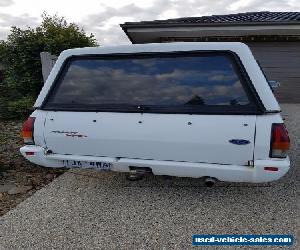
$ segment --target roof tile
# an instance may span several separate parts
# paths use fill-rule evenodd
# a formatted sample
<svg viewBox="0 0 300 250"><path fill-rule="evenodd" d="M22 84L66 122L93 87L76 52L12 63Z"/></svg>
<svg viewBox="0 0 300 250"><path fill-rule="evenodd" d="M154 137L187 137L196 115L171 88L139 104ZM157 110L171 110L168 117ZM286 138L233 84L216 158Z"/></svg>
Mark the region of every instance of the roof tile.
<svg viewBox="0 0 300 250"><path fill-rule="evenodd" d="M128 22L124 24L140 24L142 25L145 24L190 24L197 23L201 24L234 23L254 23L274 22L274 23L278 22L282 23L283 22L300 22L300 12L274 12L265 11L261 12L250 12L233 14L223 15L218 15L195 17L187 17L171 19L163 20L146 21L138 22Z"/></svg>

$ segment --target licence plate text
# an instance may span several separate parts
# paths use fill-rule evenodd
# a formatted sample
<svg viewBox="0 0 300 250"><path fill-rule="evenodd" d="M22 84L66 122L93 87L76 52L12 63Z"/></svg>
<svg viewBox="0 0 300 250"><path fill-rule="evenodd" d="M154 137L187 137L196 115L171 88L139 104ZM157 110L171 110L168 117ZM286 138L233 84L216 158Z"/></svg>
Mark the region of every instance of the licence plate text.
<svg viewBox="0 0 300 250"><path fill-rule="evenodd" d="M67 160L63 160L63 163L64 167L71 167L88 168L93 168L103 170L110 170L112 166L112 163L104 162L97 162L79 161Z"/></svg>

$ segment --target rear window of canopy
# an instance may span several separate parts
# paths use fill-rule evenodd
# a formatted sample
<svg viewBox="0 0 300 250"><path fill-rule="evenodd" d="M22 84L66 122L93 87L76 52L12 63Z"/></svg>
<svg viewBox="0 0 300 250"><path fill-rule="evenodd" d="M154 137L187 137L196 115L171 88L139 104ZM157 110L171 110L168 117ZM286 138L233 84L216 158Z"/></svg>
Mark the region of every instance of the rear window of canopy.
<svg viewBox="0 0 300 250"><path fill-rule="evenodd" d="M190 113L197 112L209 107L209 111L214 107L218 110L244 110L253 110L255 106L245 87L245 81L234 59L230 54L218 52L209 52L203 53L199 52L194 54L171 54L116 56L99 57L83 56L72 58L67 62L47 100L45 109L65 109L123 111L133 111L142 108L149 111L164 111Z"/></svg>

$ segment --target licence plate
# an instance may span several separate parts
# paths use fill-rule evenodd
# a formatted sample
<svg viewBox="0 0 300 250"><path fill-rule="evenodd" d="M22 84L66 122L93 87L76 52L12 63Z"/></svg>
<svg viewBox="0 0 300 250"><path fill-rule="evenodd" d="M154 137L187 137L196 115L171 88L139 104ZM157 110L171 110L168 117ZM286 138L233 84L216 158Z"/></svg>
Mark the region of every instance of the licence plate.
<svg viewBox="0 0 300 250"><path fill-rule="evenodd" d="M69 167L69 168L73 167L84 168L92 168L102 170L110 170L112 166L112 163L104 162L95 162L81 161L67 160L63 160L63 163L64 167Z"/></svg>

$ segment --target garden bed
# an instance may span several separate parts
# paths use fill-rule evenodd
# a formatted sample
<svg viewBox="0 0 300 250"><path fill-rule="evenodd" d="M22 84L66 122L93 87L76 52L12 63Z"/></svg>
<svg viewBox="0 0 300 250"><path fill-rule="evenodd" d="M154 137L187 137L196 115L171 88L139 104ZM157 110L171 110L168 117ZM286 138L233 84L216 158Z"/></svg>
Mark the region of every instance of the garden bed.
<svg viewBox="0 0 300 250"><path fill-rule="evenodd" d="M35 165L29 162L19 153L19 149L23 144L23 142L20 134L22 125L22 122L16 121L0 121L0 199L0 217L18 204L49 183L54 179L66 171L66 169L52 169Z"/></svg>

